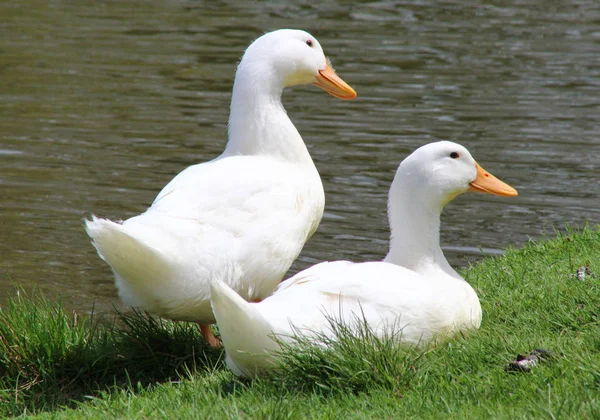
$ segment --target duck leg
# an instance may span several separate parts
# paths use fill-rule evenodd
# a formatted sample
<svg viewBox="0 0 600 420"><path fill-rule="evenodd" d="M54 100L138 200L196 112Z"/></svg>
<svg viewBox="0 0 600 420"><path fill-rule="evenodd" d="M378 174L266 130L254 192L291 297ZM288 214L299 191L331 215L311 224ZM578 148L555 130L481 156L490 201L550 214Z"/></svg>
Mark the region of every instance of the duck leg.
<svg viewBox="0 0 600 420"><path fill-rule="evenodd" d="M221 348L222 346L222 342L216 337L214 335L209 324L200 324L201 323L197 324L199 325L202 335L205 340L209 345L210 346L214 348Z"/></svg>

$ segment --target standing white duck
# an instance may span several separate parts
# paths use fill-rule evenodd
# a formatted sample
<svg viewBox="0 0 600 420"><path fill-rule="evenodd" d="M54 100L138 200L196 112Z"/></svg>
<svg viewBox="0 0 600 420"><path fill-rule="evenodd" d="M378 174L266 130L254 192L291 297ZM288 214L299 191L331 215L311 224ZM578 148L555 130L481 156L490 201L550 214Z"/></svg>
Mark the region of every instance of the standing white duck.
<svg viewBox="0 0 600 420"><path fill-rule="evenodd" d="M268 33L255 40L247 49L237 69L232 96L228 129L228 142L224 152L214 160L188 167L165 186L145 213L119 223L95 217L85 221L86 230L99 254L112 268L120 297L127 304L170 319L199 322L205 340L214 346L220 345L208 326L215 321L210 304L210 281L224 281L247 300L261 300L272 292L319 224L324 208L324 191L318 172L300 135L286 113L281 101L282 90L286 87L302 84L315 84L337 98L354 99L356 92L335 74L316 39L305 31L284 29Z"/></svg>
<svg viewBox="0 0 600 420"><path fill-rule="evenodd" d="M473 288L453 270L445 258L439 244L440 218L443 206L460 194L470 190L505 196L516 196L517 191L482 169L463 146L444 141L426 145L416 150L400 164L389 192L388 209L391 237L389 252L383 262L354 263L346 261L320 263L282 282L274 294L259 303L248 303L222 282L212 282L212 306L227 355L227 364L237 375L252 376L273 366L274 354L280 347L271 337L287 340L298 332L305 334L318 333L330 335L330 318L350 324L363 317L377 335L398 333L399 341L410 344L421 344L462 331L479 327L482 315L479 300Z"/></svg>

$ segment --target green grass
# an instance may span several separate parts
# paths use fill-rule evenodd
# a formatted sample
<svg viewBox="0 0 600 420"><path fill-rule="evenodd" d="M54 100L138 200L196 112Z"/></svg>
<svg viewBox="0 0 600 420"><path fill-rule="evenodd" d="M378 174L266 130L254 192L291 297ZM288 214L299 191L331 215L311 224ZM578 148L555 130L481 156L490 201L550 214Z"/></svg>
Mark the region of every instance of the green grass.
<svg viewBox="0 0 600 420"><path fill-rule="evenodd" d="M141 314L118 315L116 323L97 323L64 311L58 304L36 297L15 296L0 312L0 417L34 414L42 418L223 418L444 418L600 418L600 228L569 231L550 240L529 243L519 250L509 249L503 257L490 258L461 272L477 290L484 312L481 330L427 350L403 349L374 337L365 329L360 338L350 336L341 325L338 329L340 339L327 350L300 339L297 346L283 349L281 369L275 374L250 381L236 379L223 365L221 352L205 349L196 325L158 321ZM527 372L506 372L505 367L519 353L527 353L537 347L552 351L554 356ZM594 275L581 281L574 276L580 266L589 266Z"/></svg>

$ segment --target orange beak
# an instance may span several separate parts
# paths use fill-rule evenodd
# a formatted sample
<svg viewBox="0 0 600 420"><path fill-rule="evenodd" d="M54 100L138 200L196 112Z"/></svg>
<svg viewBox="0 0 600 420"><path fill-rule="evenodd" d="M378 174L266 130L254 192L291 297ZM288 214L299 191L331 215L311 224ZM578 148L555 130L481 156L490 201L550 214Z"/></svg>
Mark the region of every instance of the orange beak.
<svg viewBox="0 0 600 420"><path fill-rule="evenodd" d="M357 95L355 91L335 73L328 61L324 70L319 70L319 75L316 76L316 80L313 84L321 88L334 97L346 100L351 100L355 99Z"/></svg>
<svg viewBox="0 0 600 420"><path fill-rule="evenodd" d="M483 169L479 164L475 163L477 170L477 178L472 182L470 184L469 190L501 196L517 196L518 192L513 188L507 184L501 181L488 172Z"/></svg>

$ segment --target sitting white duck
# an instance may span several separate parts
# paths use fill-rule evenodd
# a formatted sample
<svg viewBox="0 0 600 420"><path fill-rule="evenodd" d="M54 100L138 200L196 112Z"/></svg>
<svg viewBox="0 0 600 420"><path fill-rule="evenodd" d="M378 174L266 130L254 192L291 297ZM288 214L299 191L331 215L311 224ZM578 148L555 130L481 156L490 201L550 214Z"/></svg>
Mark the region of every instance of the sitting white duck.
<svg viewBox="0 0 600 420"><path fill-rule="evenodd" d="M223 281L247 300L260 300L271 294L318 226L324 210L324 191L318 172L300 135L280 102L284 87L311 83L342 99L354 99L356 92L336 75L315 38L305 31L285 29L268 33L255 40L247 49L237 69L232 96L228 129L228 142L224 152L214 160L188 167L166 185L146 212L121 223L95 217L85 221L86 230L99 254L112 268L120 297L127 304L170 319L199 322L205 340L214 346L221 345L209 328L214 319L210 303L210 281Z"/></svg>
<svg viewBox="0 0 600 420"><path fill-rule="evenodd" d="M478 298L472 287L453 270L445 258L439 244L440 218L443 206L460 194L470 190L505 196L516 196L517 191L482 169L465 148L455 143L443 141L420 147L400 164L390 189L388 202L391 237L389 252L383 262L354 263L346 261L324 262L303 271L281 283L274 294L259 303L248 303L224 283L219 281L212 282L212 305L226 353L228 366L238 375L253 376L273 366L279 345L270 337L287 340L299 332L308 336L312 333L331 335L330 322L332 318L350 325L363 318L377 336L395 334L402 343L420 345L480 326L482 313Z"/></svg>

